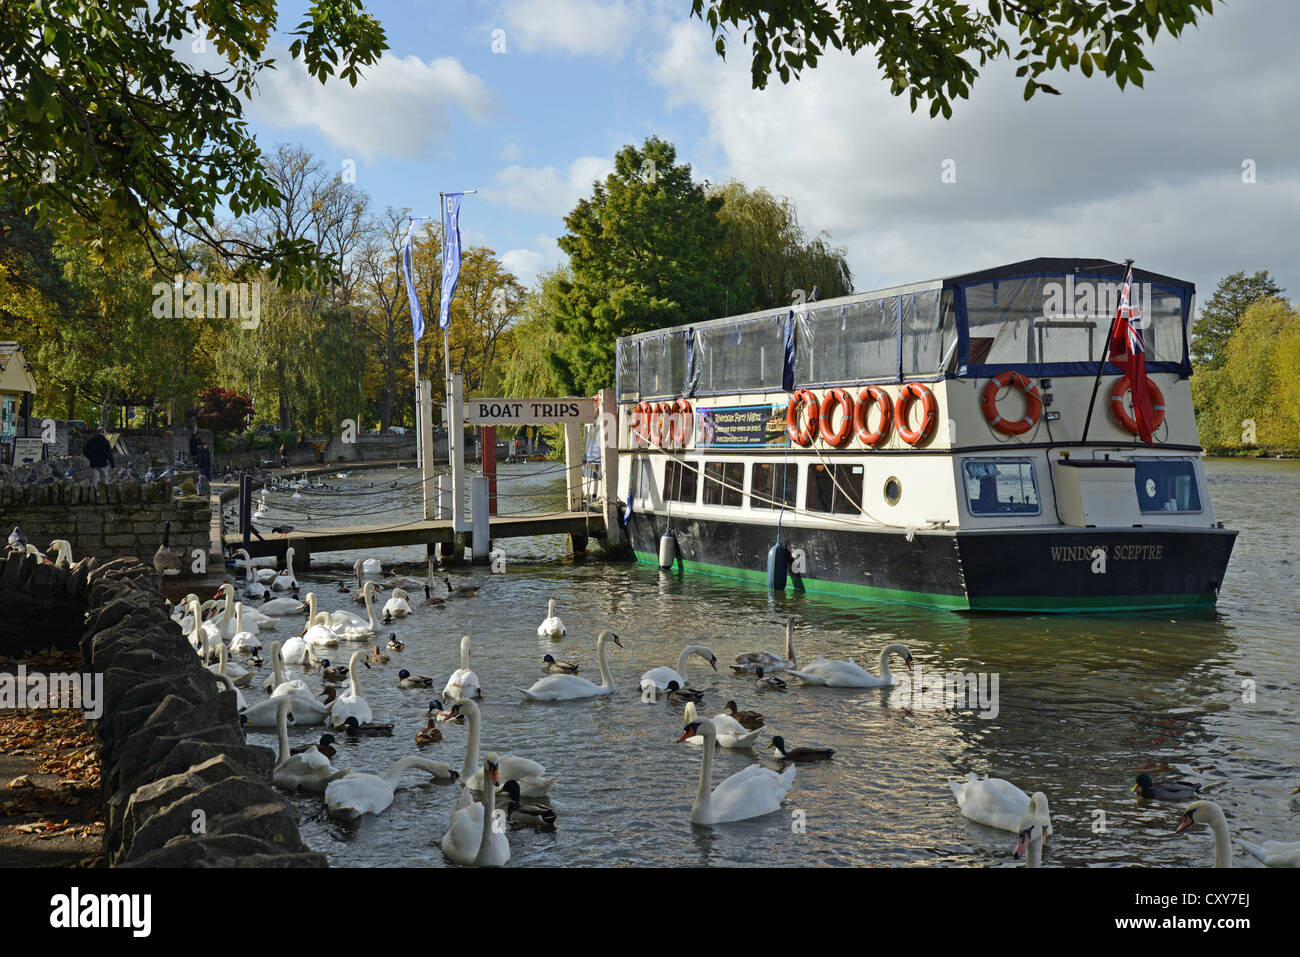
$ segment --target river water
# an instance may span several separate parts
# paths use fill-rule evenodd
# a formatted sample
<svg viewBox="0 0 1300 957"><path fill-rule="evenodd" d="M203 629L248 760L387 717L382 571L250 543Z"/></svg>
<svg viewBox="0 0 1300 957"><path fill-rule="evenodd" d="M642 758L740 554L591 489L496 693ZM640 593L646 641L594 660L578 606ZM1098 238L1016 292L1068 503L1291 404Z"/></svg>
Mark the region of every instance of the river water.
<svg viewBox="0 0 1300 957"><path fill-rule="evenodd" d="M946 781L975 770L1050 797L1055 831L1044 866L1210 865L1214 841L1207 829L1174 836L1182 805L1137 801L1129 789L1139 771L1195 781L1223 807L1235 838L1300 841L1300 719L1300 522L1300 463L1215 460L1206 465L1217 516L1240 532L1215 616L1207 618L966 616L907 607L790 594L774 600L761 588L706 576L669 576L649 567L572 558L562 537L507 543L507 571L459 565L451 577L482 589L389 626L407 645L390 663L361 671L361 687L378 721L397 723L395 736L342 743L334 764L378 772L411 752L431 694L397 687L397 668L434 676L438 692L458 662L459 637L473 636L472 665L483 682L483 748L537 759L560 778L553 791L558 820L555 831L511 830L511 865L889 865L1012 866L1014 836L962 818ZM784 812L745 822L703 829L689 824L702 752L674 742L682 730L681 706L641 703L636 681L646 668L675 663L688 643L706 644L717 656L720 674L692 658L691 683L707 691L703 714L716 714L728 698L765 715L767 726L793 746L834 747L832 762L800 766ZM934 707L904 691L802 688L763 693L725 667L739 652L782 649L785 617L794 616L799 657L854 658L875 672L880 649L891 641L905 641L924 674L983 673L998 676L998 714ZM457 792L410 773L389 811L348 828L322 817L319 797L295 796L305 840L335 865L445 866L439 845ZM396 524L418 516L415 471L397 470L326 478L330 489L272 494L265 522L316 528L358 522ZM539 678L542 654L580 661L583 675L599 682L593 639L605 627L616 631L625 646L609 653L617 695L567 704L528 704L518 690ZM563 474L553 464L502 466L502 511L563 509ZM298 577L329 608L361 609L335 588L358 555L313 555L313 568ZM460 769L466 728L443 724L445 739L420 753ZM386 567L423 578L422 547L374 551ZM535 635L552 597L569 635L555 643ZM714 785L755 758L721 749L715 762ZM322 729L294 727L293 744L314 740ZM275 748L274 734L252 732L249 740ZM359 645L343 644L332 657L342 661ZM1234 865L1257 866L1239 850Z"/></svg>

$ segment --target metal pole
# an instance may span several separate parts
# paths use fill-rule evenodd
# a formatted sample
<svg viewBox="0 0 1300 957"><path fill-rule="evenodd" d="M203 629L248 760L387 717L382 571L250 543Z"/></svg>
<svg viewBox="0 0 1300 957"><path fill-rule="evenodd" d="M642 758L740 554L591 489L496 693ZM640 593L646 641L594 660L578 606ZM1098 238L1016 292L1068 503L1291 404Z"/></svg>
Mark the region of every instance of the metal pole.
<svg viewBox="0 0 1300 957"><path fill-rule="evenodd" d="M1100 359L1098 371L1094 383L1085 421L1085 425L1080 442L1086 442L1088 435L1096 398L1104 368L1108 360L1110 345L1119 312L1118 308L1110 323ZM1135 260L1125 259L1125 273L1121 280L1122 283L1127 280L1128 272Z"/></svg>

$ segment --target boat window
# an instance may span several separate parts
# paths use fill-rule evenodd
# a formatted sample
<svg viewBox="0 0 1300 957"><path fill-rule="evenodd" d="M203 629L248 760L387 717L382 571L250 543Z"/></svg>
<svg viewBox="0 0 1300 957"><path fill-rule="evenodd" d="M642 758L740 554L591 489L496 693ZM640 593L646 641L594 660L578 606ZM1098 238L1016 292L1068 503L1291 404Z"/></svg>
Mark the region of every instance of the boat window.
<svg viewBox="0 0 1300 957"><path fill-rule="evenodd" d="M1145 459L1135 457L1135 484L1141 512L1145 513L1164 512L1198 512L1202 510L1194 465L1190 460Z"/></svg>
<svg viewBox="0 0 1300 957"><path fill-rule="evenodd" d="M797 502L798 464L754 463L751 468L751 484L750 505L754 508L774 508L782 505L794 507Z"/></svg>
<svg viewBox="0 0 1300 957"><path fill-rule="evenodd" d="M1034 463L1029 460L981 459L964 461L965 485L970 512L975 515L1000 514L1037 514L1040 510Z"/></svg>
<svg viewBox="0 0 1300 957"><path fill-rule="evenodd" d="M860 514L863 495L863 477L864 469L862 465L830 465L814 464L809 466L805 506L811 511L841 514Z"/></svg>
<svg viewBox="0 0 1300 957"><path fill-rule="evenodd" d="M744 465L740 462L706 462L704 469L704 484L703 501L705 505L717 505L738 507L743 504Z"/></svg>
<svg viewBox="0 0 1300 957"><path fill-rule="evenodd" d="M669 459L665 464L665 474L663 494L663 500L695 503L697 499L698 474L697 469L693 464L685 463L675 459Z"/></svg>
<svg viewBox="0 0 1300 957"><path fill-rule="evenodd" d="M653 465L649 459L643 457L638 459L636 468L633 474L634 482L632 491L635 498L650 499L654 483Z"/></svg>

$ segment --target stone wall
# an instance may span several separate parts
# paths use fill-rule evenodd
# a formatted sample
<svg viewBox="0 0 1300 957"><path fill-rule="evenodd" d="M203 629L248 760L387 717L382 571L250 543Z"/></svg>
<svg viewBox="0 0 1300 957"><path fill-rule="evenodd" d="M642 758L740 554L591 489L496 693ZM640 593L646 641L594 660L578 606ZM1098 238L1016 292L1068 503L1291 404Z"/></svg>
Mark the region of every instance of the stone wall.
<svg viewBox="0 0 1300 957"><path fill-rule="evenodd" d="M189 568L194 548L206 553L211 549L211 503L205 496L175 496L170 483L115 483L96 486L67 480L32 486L0 485L0 525L5 537L16 524L32 544L43 550L54 539L65 539L71 543L74 558L91 553L102 561L122 557L135 557L150 563L162 540L165 521L172 520L171 545Z"/></svg>
<svg viewBox="0 0 1300 957"><path fill-rule="evenodd" d="M95 727L101 773L105 856L111 865L142 867L215 866L263 867L326 866L324 855L310 851L300 838L296 814L270 785L275 756L269 749L247 745L237 717L234 692L221 691L166 612L153 567L125 558L100 566L90 557L67 569L37 564L31 555L0 560L0 607L19 607L26 600L64 603L87 618L80 644L87 672L103 675L103 712ZM0 626L8 624L0 612Z"/></svg>

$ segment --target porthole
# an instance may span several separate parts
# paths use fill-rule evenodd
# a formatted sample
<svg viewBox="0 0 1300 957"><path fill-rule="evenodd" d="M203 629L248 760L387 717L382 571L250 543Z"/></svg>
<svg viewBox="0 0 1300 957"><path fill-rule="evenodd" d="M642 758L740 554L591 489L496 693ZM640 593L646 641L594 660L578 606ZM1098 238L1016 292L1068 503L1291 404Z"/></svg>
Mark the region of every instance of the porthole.
<svg viewBox="0 0 1300 957"><path fill-rule="evenodd" d="M901 498L901 483L899 479L892 476L886 480L884 487L884 496L887 503L892 506L897 504Z"/></svg>

